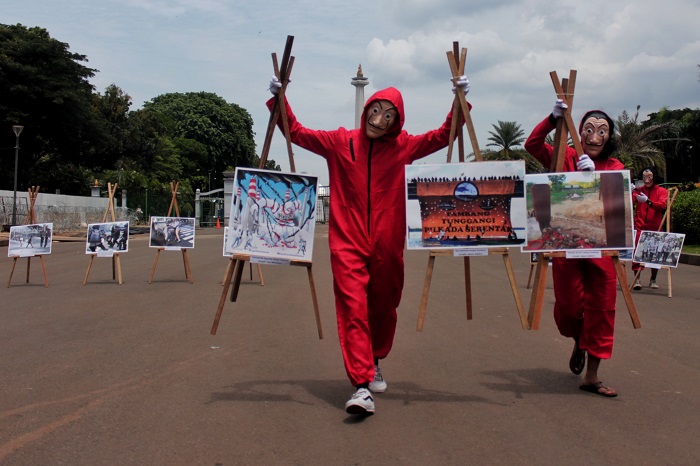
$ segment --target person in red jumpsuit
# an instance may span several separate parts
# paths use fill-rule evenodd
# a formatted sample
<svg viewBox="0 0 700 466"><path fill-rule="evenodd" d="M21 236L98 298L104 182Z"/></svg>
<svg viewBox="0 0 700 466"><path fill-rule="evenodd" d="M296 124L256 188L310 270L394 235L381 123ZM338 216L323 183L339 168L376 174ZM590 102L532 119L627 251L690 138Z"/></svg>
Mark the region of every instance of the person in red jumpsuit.
<svg viewBox="0 0 700 466"><path fill-rule="evenodd" d="M553 258L553 282L555 297L554 316L557 327L562 335L574 339L574 345L569 364L570 370L575 374L582 374L588 354L588 365L579 389L612 398L617 395L615 390L604 385L597 374L602 359L609 359L612 355L616 301L616 272L611 256L593 259L579 259ZM579 157L573 148L567 146L563 172L590 170L600 171L624 169L624 164L609 156L615 149L614 123L608 115L598 110L591 110L584 115L579 126L579 131L584 154ZM557 118L563 117L567 105L558 99L551 115L537 125L525 143L525 149L548 168L552 159L553 147L545 142L545 138L556 126Z"/></svg>
<svg viewBox="0 0 700 466"><path fill-rule="evenodd" d="M311 130L297 120L288 101L286 105L290 136L293 143L325 158L328 168L331 194L330 199L329 241L339 340L347 375L356 391L344 407L349 414L372 414L375 410L373 392L384 392L387 387L378 366L378 360L386 358L392 347L404 281L404 246L406 230L405 166L448 146L451 124L451 111L440 128L413 136L403 129L405 118L402 94L392 87L375 92L365 103L359 129ZM466 94L469 90L469 80L463 75L453 83ZM269 90L275 95L282 84L273 77ZM273 109L274 97L267 102L268 108Z"/></svg>
<svg viewBox="0 0 700 466"><path fill-rule="evenodd" d="M645 167L640 174L640 179L643 181L643 185L635 189L632 194L633 198L636 202L634 219L635 237L635 245L638 244L642 230L651 231L660 231L664 212L666 208L668 193L666 189L656 184L657 178L657 170L653 167ZM658 269L652 267L649 287L653 289L659 289L656 280ZM632 269L635 274L640 270L644 268L640 263L633 262ZM642 286L638 276L633 286L633 290L640 290Z"/></svg>

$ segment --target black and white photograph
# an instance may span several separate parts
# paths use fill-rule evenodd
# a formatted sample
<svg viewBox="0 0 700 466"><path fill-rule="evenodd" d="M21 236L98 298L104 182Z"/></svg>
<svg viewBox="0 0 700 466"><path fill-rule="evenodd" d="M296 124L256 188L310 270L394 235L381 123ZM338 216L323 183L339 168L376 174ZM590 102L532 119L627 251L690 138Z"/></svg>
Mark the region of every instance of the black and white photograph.
<svg viewBox="0 0 700 466"><path fill-rule="evenodd" d="M89 224L87 229L86 250L86 254L95 254L99 256L111 257L115 254L128 252L129 221L123 221L121 222L114 222L94 224Z"/></svg>
<svg viewBox="0 0 700 466"><path fill-rule="evenodd" d="M633 261L642 264L651 268L670 267L677 268L685 236L685 234L667 232L649 231L642 231L634 255Z"/></svg>
<svg viewBox="0 0 700 466"><path fill-rule="evenodd" d="M186 217L155 217L151 217L149 247L154 248L160 248L177 250L194 248L195 238L195 219Z"/></svg>
<svg viewBox="0 0 700 466"><path fill-rule="evenodd" d="M35 224L15 226L10 227L10 233L8 247L8 257L29 257L41 255L51 254L53 223L42 223L40 224Z"/></svg>

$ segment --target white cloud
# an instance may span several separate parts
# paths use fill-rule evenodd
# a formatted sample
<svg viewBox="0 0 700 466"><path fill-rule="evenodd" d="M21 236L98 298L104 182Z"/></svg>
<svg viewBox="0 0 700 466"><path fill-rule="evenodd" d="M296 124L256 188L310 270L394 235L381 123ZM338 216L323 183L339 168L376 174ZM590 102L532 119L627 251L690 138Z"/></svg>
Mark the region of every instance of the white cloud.
<svg viewBox="0 0 700 466"><path fill-rule="evenodd" d="M498 120L519 122L527 133L550 112L555 97L549 73L556 70L562 78L572 69L578 70L574 117L591 108L603 108L615 117L624 110L633 111L639 103L642 116L665 106L672 108L700 108L699 68L700 42L696 30L700 7L694 0L578 1L564 0L555 5L545 0L381 0L372 4L339 4L318 0L252 2L217 0L190 2L182 0L130 0L126 2L79 0L28 0L3 6L3 23L45 27L56 39L69 43L73 52L88 55L90 66L101 70L92 81L99 91L113 82L134 98L134 109L156 96L168 92L210 91L249 110L254 120L257 146L260 151L267 124L267 85L272 73L271 52L281 57L287 35L293 35L295 62L288 96L301 122L312 128L325 129L354 125L354 89L349 83L360 63L370 83L365 90L366 97L379 88L396 85L404 94L407 116L406 129L417 134L440 125L453 100L447 54L455 40L468 50L466 69L473 87L467 99L475 106L472 113L480 145L484 148L489 131ZM322 183L328 183L324 162L320 157L295 149L296 170L318 174ZM288 167L286 146L279 132L274 136L270 157ZM435 155L430 160L442 162L445 155Z"/></svg>

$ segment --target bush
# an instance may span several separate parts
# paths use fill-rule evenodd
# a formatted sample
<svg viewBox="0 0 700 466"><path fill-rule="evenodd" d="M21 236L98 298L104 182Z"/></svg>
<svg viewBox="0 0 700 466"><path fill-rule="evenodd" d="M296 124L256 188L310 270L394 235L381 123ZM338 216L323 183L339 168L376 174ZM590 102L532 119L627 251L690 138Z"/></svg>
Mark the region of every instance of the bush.
<svg viewBox="0 0 700 466"><path fill-rule="evenodd" d="M687 191L680 191L676 197L672 207L672 214L671 218L672 224L672 231L676 233L686 233L685 244L700 244L700 215L697 214L700 212L700 189Z"/></svg>

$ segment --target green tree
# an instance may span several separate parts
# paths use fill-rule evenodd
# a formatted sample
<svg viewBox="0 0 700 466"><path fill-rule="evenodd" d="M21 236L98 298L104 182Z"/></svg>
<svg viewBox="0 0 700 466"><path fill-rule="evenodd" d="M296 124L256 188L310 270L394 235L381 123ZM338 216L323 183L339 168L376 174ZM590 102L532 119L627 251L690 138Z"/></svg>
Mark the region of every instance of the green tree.
<svg viewBox="0 0 700 466"><path fill-rule="evenodd" d="M525 134L518 122L498 121L497 125L492 124L494 131L489 131L490 135L487 146L492 146L500 149L495 151L490 149L482 151L483 160L490 161L525 160L526 173L540 173L546 171L541 163L521 147L517 147L524 143L526 139Z"/></svg>
<svg viewBox="0 0 700 466"><path fill-rule="evenodd" d="M39 185L48 190L60 189L65 193L74 193L82 185L81 193L85 193L85 171L83 162L91 157L95 143L104 137L104 128L99 122L99 118L93 110L93 86L88 82L96 71L84 65L87 59L84 55L70 52L68 44L53 39L45 29L36 27L28 28L22 25L0 25L0 129L0 147L14 147L14 135L11 131L11 125L17 124L25 126L20 138L20 161L18 169L18 189L25 189L30 185ZM11 186L14 172L14 159L10 157L0 157L0 186Z"/></svg>
<svg viewBox="0 0 700 466"><path fill-rule="evenodd" d="M197 161L193 171L186 174L190 177L196 177L203 183L198 188L203 189L208 188L202 181L212 175L212 185L222 184L222 172L229 166L252 167L255 156L255 145L252 128L253 124L252 118L246 110L236 104L228 103L216 94L204 92L163 94L144 104L144 109L158 112L173 122L172 137L190 139L202 145L197 148L198 157L203 156L200 151L202 147L206 147L206 159Z"/></svg>
<svg viewBox="0 0 700 466"><path fill-rule="evenodd" d="M633 176L637 175L641 169L647 166L655 166L661 176L665 176L666 162L664 152L655 145L667 139L664 135L673 129L671 123L660 123L643 126L638 120L640 106L637 106L635 114L631 117L625 110L618 118L616 124L616 149L612 156L619 159L631 172Z"/></svg>
<svg viewBox="0 0 700 466"><path fill-rule="evenodd" d="M487 140L492 142L487 143L487 146L494 146L500 148L499 151L503 152L505 156L515 147L520 146L524 143L526 139L524 131L518 123L513 121L505 121L498 120L498 125L492 125L495 131L489 131L490 136Z"/></svg>
<svg viewBox="0 0 700 466"><path fill-rule="evenodd" d="M697 182L700 177L700 109L693 110L688 108L672 110L663 108L658 111L649 115L649 119L641 124L645 126L666 123L671 124L670 129L662 132L661 141L655 143L663 152L666 158L667 176L667 181L676 183L690 181Z"/></svg>

